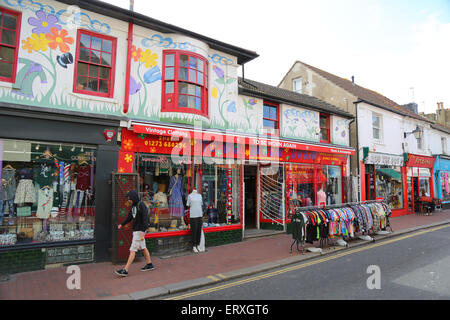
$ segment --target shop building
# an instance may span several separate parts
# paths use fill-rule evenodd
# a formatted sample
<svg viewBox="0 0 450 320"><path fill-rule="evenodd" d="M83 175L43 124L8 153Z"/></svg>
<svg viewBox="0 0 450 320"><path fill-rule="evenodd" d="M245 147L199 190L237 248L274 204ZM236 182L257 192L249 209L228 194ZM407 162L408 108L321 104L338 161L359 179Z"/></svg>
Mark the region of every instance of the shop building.
<svg viewBox="0 0 450 320"><path fill-rule="evenodd" d="M360 86L352 75L350 80L330 73L300 61L296 61L280 82L278 87L314 96L354 115L356 120L351 124L351 147L358 151L351 158L351 170L353 190L359 190L353 196L352 201L365 200L385 199L389 204L394 216L414 213L418 209L412 193L416 189L415 197L424 189L431 195L435 189L434 179L430 179L433 175L433 167L428 167L432 162L433 155L447 154L450 131L448 127L440 125L418 113L418 107L416 103L400 105L379 93ZM420 165L417 161L423 161Z"/></svg>
<svg viewBox="0 0 450 320"><path fill-rule="evenodd" d="M348 145L348 124L352 119L350 115L322 101L246 79L238 78L239 94L234 113L240 112L240 117L244 120L241 133L237 130L221 130L210 127L179 125L133 120L122 123L121 146L118 168L119 172L139 174L140 183L139 190L151 210L152 222L146 237L149 245L155 253L187 249L190 232L184 220L186 196L195 189L203 196L205 217L204 229L207 246L239 241L261 229L272 229L285 230L289 220L292 200L299 200L304 206L343 203L348 202L348 157L355 152Z"/></svg>
<svg viewBox="0 0 450 320"><path fill-rule="evenodd" d="M450 205L450 157L445 155L437 155L434 164L433 173L434 171L434 177L435 191L434 196L442 200L442 207L447 209Z"/></svg>

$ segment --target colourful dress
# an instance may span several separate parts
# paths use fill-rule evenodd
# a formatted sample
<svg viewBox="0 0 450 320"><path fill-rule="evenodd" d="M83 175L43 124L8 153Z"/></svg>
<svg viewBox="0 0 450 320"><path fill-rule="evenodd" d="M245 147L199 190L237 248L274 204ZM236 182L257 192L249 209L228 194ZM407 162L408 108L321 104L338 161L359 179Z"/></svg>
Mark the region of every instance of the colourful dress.
<svg viewBox="0 0 450 320"><path fill-rule="evenodd" d="M182 197L184 192L183 191L183 183L182 176L178 176L178 179L175 175L170 178L169 189L169 193L171 189L171 191L169 201L169 211L170 215L178 217L180 217L184 215L184 208L183 199Z"/></svg>

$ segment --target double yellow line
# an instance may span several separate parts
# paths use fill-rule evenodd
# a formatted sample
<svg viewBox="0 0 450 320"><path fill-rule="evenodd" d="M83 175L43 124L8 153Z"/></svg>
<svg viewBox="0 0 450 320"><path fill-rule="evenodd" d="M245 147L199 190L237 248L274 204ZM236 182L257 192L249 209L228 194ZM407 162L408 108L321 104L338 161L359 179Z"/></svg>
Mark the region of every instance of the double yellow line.
<svg viewBox="0 0 450 320"><path fill-rule="evenodd" d="M394 239L386 240L366 246L345 251L341 253L334 254L328 257L322 258L308 262L281 269L281 270L271 272L261 275L252 277L245 279L214 287L189 293L182 295L165 299L166 300L180 300L229 288L240 285L271 277L292 271L308 267L317 264L332 260L352 254L396 242L409 238L450 227L450 223L442 226L432 228L402 236L396 237ZM227 278L223 274L219 274L207 277L217 282L219 277L223 279Z"/></svg>

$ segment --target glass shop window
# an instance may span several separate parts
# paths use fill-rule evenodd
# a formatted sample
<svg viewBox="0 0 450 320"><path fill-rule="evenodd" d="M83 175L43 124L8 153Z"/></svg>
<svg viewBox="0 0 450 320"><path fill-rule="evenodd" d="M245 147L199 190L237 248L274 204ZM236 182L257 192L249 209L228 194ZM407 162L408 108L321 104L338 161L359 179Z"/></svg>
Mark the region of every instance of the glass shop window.
<svg viewBox="0 0 450 320"><path fill-rule="evenodd" d="M325 177L324 190L323 190L326 194L326 201L327 205L340 204L342 203L342 184L341 171L341 167L337 166L328 165L324 165L322 169L322 173Z"/></svg>
<svg viewBox="0 0 450 320"><path fill-rule="evenodd" d="M315 192L315 183L314 185L315 170L314 166L310 165L294 165L292 164L287 166L287 178L288 198L293 204L302 206L302 207L315 205L315 201L316 197Z"/></svg>
<svg viewBox="0 0 450 320"><path fill-rule="evenodd" d="M222 226L236 223L240 223L240 197L241 193L240 186L240 166L236 164L209 164L204 160L201 165L196 165L195 184L198 191L202 196L203 200L204 218L204 227L218 226Z"/></svg>
<svg viewBox="0 0 450 320"><path fill-rule="evenodd" d="M390 166L376 165L376 196L380 198L384 198L387 202L391 209L400 209L404 207L403 200L403 191L402 172L401 167L394 167Z"/></svg>
<svg viewBox="0 0 450 320"><path fill-rule="evenodd" d="M0 246L10 246L18 244L94 239L95 192L96 149L92 146L82 145L74 145L46 142L14 140L0 139L0 159L1 173L0 202Z"/></svg>
<svg viewBox="0 0 450 320"><path fill-rule="evenodd" d="M445 201L449 201L450 199L450 172L446 171L441 171L440 174L440 183L442 194L443 200Z"/></svg>
<svg viewBox="0 0 450 320"><path fill-rule="evenodd" d="M192 190L192 167L190 159L183 161L174 161L170 155L139 154L137 166L140 177L140 197L149 208L150 226L147 232L162 232L183 230L187 229L186 222L184 218L186 213L186 205L187 197Z"/></svg>

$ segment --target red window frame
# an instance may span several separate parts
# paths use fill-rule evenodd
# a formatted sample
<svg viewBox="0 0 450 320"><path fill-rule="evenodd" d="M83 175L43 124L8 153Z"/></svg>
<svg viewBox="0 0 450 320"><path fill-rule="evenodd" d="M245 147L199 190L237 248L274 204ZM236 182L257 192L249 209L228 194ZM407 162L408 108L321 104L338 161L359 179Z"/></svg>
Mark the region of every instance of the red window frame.
<svg viewBox="0 0 450 320"><path fill-rule="evenodd" d="M271 102L265 101L264 100L263 107L263 128L265 128L264 125L264 120L272 121L276 123L275 133L268 133L267 131L266 135L273 136L280 136L280 111L279 104ZM264 110L265 106L271 107L275 107L277 111L277 115L276 119L272 118L268 118L264 117Z"/></svg>
<svg viewBox="0 0 450 320"><path fill-rule="evenodd" d="M330 143L330 116L331 115L327 114L320 113L319 125L320 127L320 142L326 143ZM322 129L327 130L327 140L322 140ZM326 127L322 127L321 124L321 118L326 118Z"/></svg>
<svg viewBox="0 0 450 320"><path fill-rule="evenodd" d="M114 94L114 83L115 77L116 57L117 39L113 37L108 36L83 29L79 29L77 33L78 44L77 44L75 62L73 90L74 93L78 93L102 97L112 98ZM90 57L92 51L100 52L100 54L105 53L111 55L111 65L109 66L104 64L85 61L80 59L81 37L83 34L94 37L102 39L102 44L100 50L92 49L92 39L91 37L90 52ZM83 63L88 64L87 79L98 79L98 84L97 88L99 89L100 85L100 80L108 80L108 93L104 93L99 91L93 91L85 89L81 89L77 87L77 80L79 75L78 64L79 62ZM99 66L98 77L91 77L89 74L90 66ZM100 78L100 67L109 68L109 78ZM103 51L103 40L107 40L112 42L111 52ZM83 74L79 76L85 77Z"/></svg>
<svg viewBox="0 0 450 320"><path fill-rule="evenodd" d="M208 117L208 102L209 98L208 91L208 60L204 57L198 54L192 52L179 50L163 50L162 95L161 112L176 112L197 114ZM180 83L184 83L201 87L201 95L200 100L201 106L200 110L186 106L187 107L179 107L179 87ZM179 73L180 75L180 68L187 70L189 80L189 70L196 70L196 77L197 79L199 70L189 66L189 58L195 58L201 60L203 63L203 85L187 80L180 80ZM174 67L173 65L174 75L173 79L167 79L166 70L166 57L172 54L174 55ZM181 54L188 56L188 67L180 66L179 62ZM186 95L186 104L189 105L189 97L193 97L197 103L197 90L195 94L189 94L189 91L187 87L187 92L180 95ZM173 82L173 92L166 93L166 83ZM167 68L171 68L173 66L167 66Z"/></svg>
<svg viewBox="0 0 450 320"><path fill-rule="evenodd" d="M15 52L14 53L14 60L12 64L12 73L11 77L6 77L0 76L0 81L15 83L17 68L18 54L20 43L21 18L22 14L23 13L15 11L0 7L0 12L2 13L0 21L0 51L2 46L3 47L13 48ZM1 43L3 29L14 31L12 29L4 28L3 25L3 15L4 13L15 16L16 18L15 41L15 45L5 44ZM7 62L0 62L1 63L9 63Z"/></svg>

